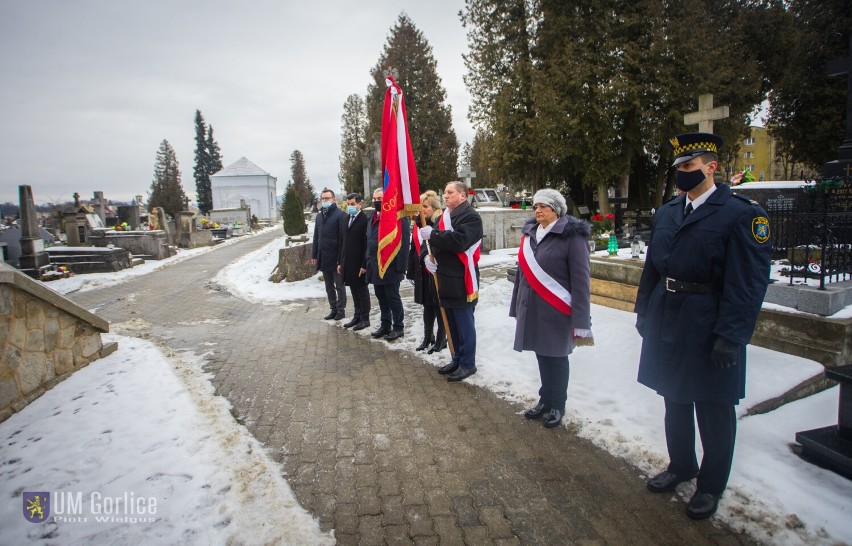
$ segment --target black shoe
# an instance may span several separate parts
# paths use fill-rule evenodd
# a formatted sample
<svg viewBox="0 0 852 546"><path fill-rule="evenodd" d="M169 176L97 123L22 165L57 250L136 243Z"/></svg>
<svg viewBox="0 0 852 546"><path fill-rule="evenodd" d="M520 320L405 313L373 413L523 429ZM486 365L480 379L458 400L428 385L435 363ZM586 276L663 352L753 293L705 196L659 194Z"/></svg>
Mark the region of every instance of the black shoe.
<svg viewBox="0 0 852 546"><path fill-rule="evenodd" d="M651 478L646 484L648 489L652 492L658 493L671 492L675 490L678 484L691 480L694 476L683 476L672 473L668 471L664 471Z"/></svg>
<svg viewBox="0 0 852 546"><path fill-rule="evenodd" d="M444 340L440 340L436 341L434 345L428 350L428 354L432 354L433 353L442 351L443 349L447 347L447 344L446 339L442 339Z"/></svg>
<svg viewBox="0 0 852 546"><path fill-rule="evenodd" d="M330 320L335 318L337 314L337 312L336 310L332 310L329 314L325 316L323 320Z"/></svg>
<svg viewBox="0 0 852 546"><path fill-rule="evenodd" d="M423 340L420 345L419 345L414 349L417 351L421 351L427 348L431 344L434 342L434 338L431 337L433 336L426 336Z"/></svg>
<svg viewBox="0 0 852 546"><path fill-rule="evenodd" d="M453 360L448 364L443 366L438 369L439 373L444 375L453 373L459 368L459 364L457 360Z"/></svg>
<svg viewBox="0 0 852 546"><path fill-rule="evenodd" d="M402 338L404 334L403 330L394 330L392 331L386 335L384 339L388 341L394 341L397 339Z"/></svg>
<svg viewBox="0 0 852 546"><path fill-rule="evenodd" d="M711 516L717 511L720 495L716 495L699 491L696 491L686 507L686 514L691 518L697 520L705 519Z"/></svg>
<svg viewBox="0 0 852 546"><path fill-rule="evenodd" d="M357 331L365 329L369 327L370 325L370 321L368 320L364 320L355 325L352 329L353 331Z"/></svg>
<svg viewBox="0 0 852 546"><path fill-rule="evenodd" d="M343 320L341 319L345 318L345 312L343 311L338 311L333 318L336 321Z"/></svg>
<svg viewBox="0 0 852 546"><path fill-rule="evenodd" d="M392 331L388 327L384 326L380 326L379 328L374 331L370 334L373 338L380 338L385 336Z"/></svg>
<svg viewBox="0 0 852 546"><path fill-rule="evenodd" d="M524 412L524 417L527 419L537 419L541 417L545 412L550 411L546 407L542 402L538 402L538 403L535 407L528 409Z"/></svg>
<svg viewBox="0 0 852 546"><path fill-rule="evenodd" d="M358 325L361 321L360 317L356 316L353 319L343 325L344 328L350 328L350 327Z"/></svg>
<svg viewBox="0 0 852 546"><path fill-rule="evenodd" d="M563 415L563 412L555 409L551 409L545 416L543 423L544 427L549 428L553 428L561 424Z"/></svg>
<svg viewBox="0 0 852 546"><path fill-rule="evenodd" d="M461 381L465 379L470 376L474 375L477 371L477 367L470 367L468 368L459 368L454 372L447 376L447 380L451 382L456 382Z"/></svg>

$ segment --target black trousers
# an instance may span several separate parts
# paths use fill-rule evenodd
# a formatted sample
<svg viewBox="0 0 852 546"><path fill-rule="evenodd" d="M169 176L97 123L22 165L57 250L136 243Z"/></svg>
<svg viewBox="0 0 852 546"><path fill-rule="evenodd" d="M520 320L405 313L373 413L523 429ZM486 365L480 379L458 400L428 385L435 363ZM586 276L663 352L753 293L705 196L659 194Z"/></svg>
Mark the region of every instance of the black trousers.
<svg viewBox="0 0 852 546"><path fill-rule="evenodd" d="M569 378L569 363L568 356L556 357L545 356L536 354L540 374L541 384L539 391L540 400L546 408L559 410L564 413L567 399L567 389Z"/></svg>
<svg viewBox="0 0 852 546"><path fill-rule="evenodd" d="M698 491L718 495L725 491L732 464L736 430L736 413L733 405L702 401L684 404L665 399L665 431L670 461L668 471L681 476L689 476L698 475L697 486ZM699 468L695 451L695 425L696 417L704 454Z"/></svg>
<svg viewBox="0 0 852 546"><path fill-rule="evenodd" d="M350 290L353 302L354 310L354 314L353 318L357 318L363 321L368 321L371 307L369 289L367 283L362 284L358 284L350 285Z"/></svg>
<svg viewBox="0 0 852 546"><path fill-rule="evenodd" d="M382 327L391 328L395 331L402 331L404 328L404 310L400 295L398 282L392 282L387 284L374 284L374 291L380 307L380 322Z"/></svg>
<svg viewBox="0 0 852 546"><path fill-rule="evenodd" d="M433 337L433 330L437 318L437 334L434 338L440 341L445 339L444 323L440 313L440 308L427 305L423 305L424 338L429 338Z"/></svg>

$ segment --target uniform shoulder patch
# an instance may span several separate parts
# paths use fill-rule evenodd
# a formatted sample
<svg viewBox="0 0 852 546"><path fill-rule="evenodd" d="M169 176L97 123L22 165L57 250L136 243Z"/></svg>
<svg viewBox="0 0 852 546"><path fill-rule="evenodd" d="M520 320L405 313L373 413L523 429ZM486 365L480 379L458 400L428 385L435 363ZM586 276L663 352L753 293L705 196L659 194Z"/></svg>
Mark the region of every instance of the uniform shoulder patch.
<svg viewBox="0 0 852 546"><path fill-rule="evenodd" d="M752 220L752 234L755 240L760 244L765 244L769 239L770 233L768 217L758 216Z"/></svg>

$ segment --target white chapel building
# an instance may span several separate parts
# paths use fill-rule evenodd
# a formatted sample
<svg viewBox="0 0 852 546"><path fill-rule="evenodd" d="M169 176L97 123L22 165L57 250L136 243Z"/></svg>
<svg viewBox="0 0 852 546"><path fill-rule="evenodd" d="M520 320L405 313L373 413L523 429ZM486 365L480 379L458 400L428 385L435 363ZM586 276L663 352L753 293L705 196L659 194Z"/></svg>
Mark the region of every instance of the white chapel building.
<svg viewBox="0 0 852 546"><path fill-rule="evenodd" d="M251 213L261 220L277 221L280 217L276 196L277 192L276 187L277 178L271 175L254 164L246 158L243 157L211 176L212 202L214 210L239 208L242 199L251 209Z"/></svg>

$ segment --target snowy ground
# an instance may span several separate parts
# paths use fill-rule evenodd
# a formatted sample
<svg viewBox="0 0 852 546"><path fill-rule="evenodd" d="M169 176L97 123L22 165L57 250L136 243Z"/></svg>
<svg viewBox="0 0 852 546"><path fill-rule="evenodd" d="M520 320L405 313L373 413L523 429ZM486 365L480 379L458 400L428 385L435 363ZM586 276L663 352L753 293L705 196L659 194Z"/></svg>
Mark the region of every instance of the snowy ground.
<svg viewBox="0 0 852 546"><path fill-rule="evenodd" d="M3 449L0 459L0 493L15 500L0 511L0 536L15 543L141 543L154 536L162 543L258 543L266 540L316 544L333 541L332 536L321 534L315 521L298 507L278 467L265 456L260 445L230 417L226 401L215 396L201 369L205 355L165 353L143 340L120 336L118 352L85 368L0 426ZM731 480L717 517L765 542L775 544L852 544L852 482L800 460L790 449L795 432L837 423L837 387L761 416L743 416L750 406L779 394L822 369L816 362L750 346L748 396L741 404L737 448ZM566 427L652 475L666 464L662 399L635 381L640 339L633 328L634 314L592 306L595 347L578 349L573 356ZM538 378L534 355L510 351L514 320L507 317L511 287L503 275L483 281L477 313L479 373L467 380L512 401L530 405L537 398ZM105 497L127 491L163 499L157 508L158 523L30 524L21 517L20 491L57 490L101 491ZM227 266L214 279L237 296L271 305L293 305L295 300L325 296L324 285L317 276L297 283L272 284L266 280L276 261L283 237ZM436 366L445 363L448 354L426 355L413 351L422 336L420 307L412 303L410 290L404 290L406 337L395 342L372 341L418 355ZM106 276L86 275L49 283L59 291L84 290L129 278L130 271ZM481 267L500 267L515 261L512 250L483 255ZM135 324L113 325L114 332L131 336ZM678 494L688 499L694 486L682 485ZM78 461L69 469L66 460Z"/></svg>

